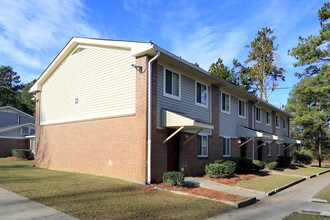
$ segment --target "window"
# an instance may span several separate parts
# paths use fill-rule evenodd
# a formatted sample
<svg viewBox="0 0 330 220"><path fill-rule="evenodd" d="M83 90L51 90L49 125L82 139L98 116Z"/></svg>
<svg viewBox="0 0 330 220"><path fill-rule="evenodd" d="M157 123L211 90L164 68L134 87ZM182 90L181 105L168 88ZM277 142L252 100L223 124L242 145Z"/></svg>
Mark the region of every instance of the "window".
<svg viewBox="0 0 330 220"><path fill-rule="evenodd" d="M30 128L26 126L25 126L21 128L21 134L30 134Z"/></svg>
<svg viewBox="0 0 330 220"><path fill-rule="evenodd" d="M267 111L266 114L266 125L270 125L271 123L271 116L270 112Z"/></svg>
<svg viewBox="0 0 330 220"><path fill-rule="evenodd" d="M198 157L207 157L208 155L208 136L204 136L200 135L198 137Z"/></svg>
<svg viewBox="0 0 330 220"><path fill-rule="evenodd" d="M230 96L228 94L224 93L222 93L221 98L221 111L226 113L230 114Z"/></svg>
<svg viewBox="0 0 330 220"><path fill-rule="evenodd" d="M224 138L223 141L224 139L223 150L223 156L231 156L231 144L230 140L232 139L228 138Z"/></svg>
<svg viewBox="0 0 330 220"><path fill-rule="evenodd" d="M207 86L202 84L198 82L196 82L195 85L195 98L196 96L195 104L203 107L207 107L208 103L208 88Z"/></svg>
<svg viewBox="0 0 330 220"><path fill-rule="evenodd" d="M245 108L246 110L245 104L247 104L243 101L241 100L238 100L238 113L239 117L245 118Z"/></svg>
<svg viewBox="0 0 330 220"><path fill-rule="evenodd" d="M282 126L285 131L286 128L286 122L285 118L282 118Z"/></svg>
<svg viewBox="0 0 330 220"><path fill-rule="evenodd" d="M178 74L167 69L165 70L164 79L164 96L171 97L171 98L180 99L180 90L181 76Z"/></svg>
<svg viewBox="0 0 330 220"><path fill-rule="evenodd" d="M21 123L21 116L18 116L18 125L22 124Z"/></svg>
<svg viewBox="0 0 330 220"><path fill-rule="evenodd" d="M272 152L271 144L268 143L267 146L267 155L270 156L271 156Z"/></svg>
<svg viewBox="0 0 330 220"><path fill-rule="evenodd" d="M281 144L277 143L277 156L280 156L280 152L281 148L280 150Z"/></svg>
<svg viewBox="0 0 330 220"><path fill-rule="evenodd" d="M257 107L256 108L256 115L255 113L256 117L256 122L261 123L261 109Z"/></svg>
<svg viewBox="0 0 330 220"><path fill-rule="evenodd" d="M279 118L280 117L276 115L275 118L276 123L276 127L279 128L280 124L279 126L280 123Z"/></svg>

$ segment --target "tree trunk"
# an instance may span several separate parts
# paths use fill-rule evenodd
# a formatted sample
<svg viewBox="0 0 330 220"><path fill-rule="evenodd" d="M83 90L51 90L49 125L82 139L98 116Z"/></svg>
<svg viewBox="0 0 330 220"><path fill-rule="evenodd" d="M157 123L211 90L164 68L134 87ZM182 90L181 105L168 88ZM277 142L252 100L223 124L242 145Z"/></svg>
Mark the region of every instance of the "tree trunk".
<svg viewBox="0 0 330 220"><path fill-rule="evenodd" d="M322 152L321 137L321 132L319 129L318 140L318 157L319 167L321 167L322 157Z"/></svg>

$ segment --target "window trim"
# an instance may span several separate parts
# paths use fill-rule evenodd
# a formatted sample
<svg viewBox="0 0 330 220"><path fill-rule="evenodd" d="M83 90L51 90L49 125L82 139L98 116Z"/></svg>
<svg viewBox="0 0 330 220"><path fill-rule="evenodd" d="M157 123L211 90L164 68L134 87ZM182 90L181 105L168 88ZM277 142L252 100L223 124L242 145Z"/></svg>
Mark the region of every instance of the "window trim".
<svg viewBox="0 0 330 220"><path fill-rule="evenodd" d="M246 119L246 111L247 107L246 109L247 104L246 106L246 101L242 100L243 99L238 99L238 117L245 119ZM244 103L244 116L240 115L240 107L239 103L242 102Z"/></svg>
<svg viewBox="0 0 330 220"><path fill-rule="evenodd" d="M181 74L174 71L168 68L164 67L163 68L163 96L166 97L181 101ZM178 96L176 96L172 94L167 93L166 90L166 70L170 71L172 74L173 76L173 73L177 74L179 76L179 80L178 85L179 83L178 94L179 92ZM172 86L172 91L173 89L173 84Z"/></svg>
<svg viewBox="0 0 330 220"><path fill-rule="evenodd" d="M278 115L275 115L275 124L276 128L280 128L280 120L278 119L280 119ZM277 126L277 120L279 122Z"/></svg>
<svg viewBox="0 0 330 220"><path fill-rule="evenodd" d="M28 135L30 134L30 127L28 126L22 126L20 130L21 130L21 134ZM23 133L23 128L26 127L28 128L28 133Z"/></svg>
<svg viewBox="0 0 330 220"><path fill-rule="evenodd" d="M286 118L282 117L282 129L285 130L286 130Z"/></svg>
<svg viewBox="0 0 330 220"><path fill-rule="evenodd" d="M209 89L207 85L200 82L196 80L195 81L195 105L206 108L208 108L209 100ZM201 86L205 86L206 88L206 105L197 102L197 84L198 82Z"/></svg>
<svg viewBox="0 0 330 220"><path fill-rule="evenodd" d="M231 157L232 150L231 147L231 137L224 136L223 139L223 157ZM229 153L228 151L229 154L224 154L225 148L225 139L229 139L229 144L228 149Z"/></svg>
<svg viewBox="0 0 330 220"><path fill-rule="evenodd" d="M231 114L231 95L229 93L223 92L221 90L221 112L228 114ZM229 101L229 110L228 111L224 110L223 110L222 106L223 108L223 99L222 101L223 97L223 94L228 95Z"/></svg>
<svg viewBox="0 0 330 220"><path fill-rule="evenodd" d="M272 122L271 117L271 112L267 111L266 112L266 125L269 126L271 125L271 120ZM267 118L268 113L269 115L269 123L267 123L268 116Z"/></svg>
<svg viewBox="0 0 330 220"><path fill-rule="evenodd" d="M255 121L260 124L262 123L262 109L260 107L256 107L255 112ZM260 120L257 120L257 109L261 110L260 111Z"/></svg>
<svg viewBox="0 0 330 220"><path fill-rule="evenodd" d="M196 137L200 138L199 137L201 138L206 137L206 155L199 155L199 152L197 152L197 157L200 158L207 158L208 156L209 140L208 135L204 135L200 134ZM199 142L197 138L197 148L198 146L198 142ZM201 146L202 148L204 147L202 146ZM203 152L202 150L201 152ZM203 144L203 141L202 142ZM198 151L198 148L197 149Z"/></svg>

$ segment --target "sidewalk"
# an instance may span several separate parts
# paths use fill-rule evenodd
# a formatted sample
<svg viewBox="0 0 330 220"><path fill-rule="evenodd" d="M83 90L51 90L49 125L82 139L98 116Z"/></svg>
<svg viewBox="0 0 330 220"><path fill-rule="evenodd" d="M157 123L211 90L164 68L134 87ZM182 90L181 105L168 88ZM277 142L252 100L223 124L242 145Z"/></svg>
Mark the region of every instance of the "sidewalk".
<svg viewBox="0 0 330 220"><path fill-rule="evenodd" d="M200 186L203 187L211 189L225 192L230 194L243 196L246 197L255 197L259 200L265 197L265 196L264 192L263 194L257 192L253 192L248 190L241 189L237 187L233 187L228 185L215 182L207 179L195 177L186 177L185 180L186 181L199 183Z"/></svg>
<svg viewBox="0 0 330 220"><path fill-rule="evenodd" d="M24 197L7 190L0 188L0 220L39 220L43 219L52 220L77 220L74 218L61 212L54 209L41 204L30 200Z"/></svg>

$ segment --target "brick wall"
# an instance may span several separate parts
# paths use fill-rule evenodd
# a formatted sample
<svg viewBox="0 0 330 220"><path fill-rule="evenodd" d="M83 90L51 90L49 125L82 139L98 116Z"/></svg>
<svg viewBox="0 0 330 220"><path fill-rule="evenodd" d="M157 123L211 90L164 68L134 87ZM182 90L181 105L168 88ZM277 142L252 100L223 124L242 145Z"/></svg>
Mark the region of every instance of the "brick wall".
<svg viewBox="0 0 330 220"><path fill-rule="evenodd" d="M11 150L14 149L29 149L29 141L26 139L14 139L0 138L0 157L3 157L12 156Z"/></svg>
<svg viewBox="0 0 330 220"><path fill-rule="evenodd" d="M73 171L108 176L132 181L142 183L146 183L146 155L147 145L146 141L147 127L147 63L149 58L145 56L136 59L136 64L143 66L143 73L136 72L136 110L135 115L94 120L60 124L40 126L40 93L37 94L36 113L36 142L37 146L36 161L37 166L51 169Z"/></svg>

